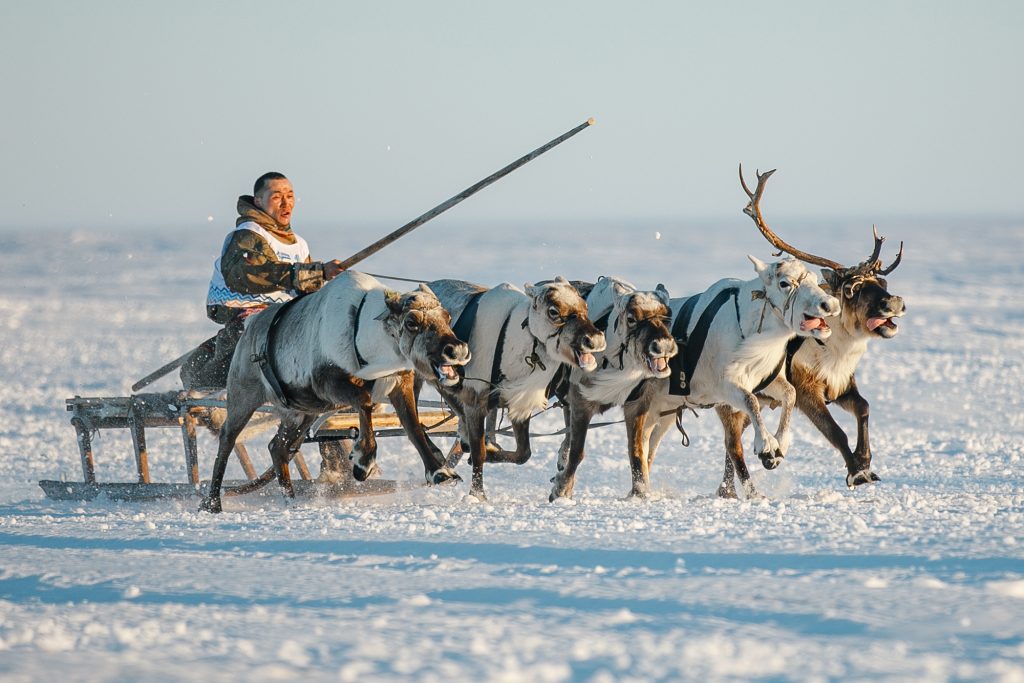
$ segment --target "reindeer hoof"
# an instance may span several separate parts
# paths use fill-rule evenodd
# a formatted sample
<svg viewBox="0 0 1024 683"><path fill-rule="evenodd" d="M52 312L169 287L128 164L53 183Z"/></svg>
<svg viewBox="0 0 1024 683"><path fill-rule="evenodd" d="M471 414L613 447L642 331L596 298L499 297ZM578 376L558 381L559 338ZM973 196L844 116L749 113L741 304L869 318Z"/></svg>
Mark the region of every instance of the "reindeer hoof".
<svg viewBox="0 0 1024 683"><path fill-rule="evenodd" d="M723 484L719 486L716 492L716 495L721 498L734 500L738 499L738 495L735 486L727 486Z"/></svg>
<svg viewBox="0 0 1024 683"><path fill-rule="evenodd" d="M199 507L199 511L201 511L216 514L222 512L222 503L220 497L205 497L202 501Z"/></svg>
<svg viewBox="0 0 1024 683"><path fill-rule="evenodd" d="M880 478L875 473L869 469L865 469L858 472L849 474L846 479L847 486L851 489L863 484L879 482Z"/></svg>
<svg viewBox="0 0 1024 683"><path fill-rule="evenodd" d="M379 474L379 468L375 460L367 466L363 466L358 463L353 463L353 475L356 480L360 482L365 481L375 475Z"/></svg>
<svg viewBox="0 0 1024 683"><path fill-rule="evenodd" d="M448 467L444 467L435 471L432 473L427 473L427 482L432 485L440 485L440 484L461 482L462 478L454 471Z"/></svg>
<svg viewBox="0 0 1024 683"><path fill-rule="evenodd" d="M471 488L467 496L474 498L480 502L486 502L487 498L486 494L483 488Z"/></svg>
<svg viewBox="0 0 1024 683"><path fill-rule="evenodd" d="M549 502L554 502L559 499L571 499L573 490L573 485L565 482L561 480L561 477L556 475L552 480L554 484L549 495Z"/></svg>
<svg viewBox="0 0 1024 683"><path fill-rule="evenodd" d="M759 453L759 457L764 468L770 470L776 469L781 463L784 457L780 450L776 450L773 452Z"/></svg>

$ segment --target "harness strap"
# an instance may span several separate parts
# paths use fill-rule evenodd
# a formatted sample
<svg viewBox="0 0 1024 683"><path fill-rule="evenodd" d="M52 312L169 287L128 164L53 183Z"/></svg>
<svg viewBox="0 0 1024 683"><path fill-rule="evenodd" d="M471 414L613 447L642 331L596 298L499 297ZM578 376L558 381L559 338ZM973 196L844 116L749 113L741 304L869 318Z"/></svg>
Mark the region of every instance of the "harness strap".
<svg viewBox="0 0 1024 683"><path fill-rule="evenodd" d="M356 358L361 369L368 365L367 361L363 358L359 351L357 342L359 322L362 310L369 292L368 291L363 294L357 307L353 308L350 320L350 324L353 330L352 343Z"/></svg>
<svg viewBox="0 0 1024 683"><path fill-rule="evenodd" d="M687 299L680 311L673 325L672 332L677 343L683 350L670 360L670 394L685 396L690 394L690 382L703 350L711 324L720 309L729 297L738 297L738 287L729 287L720 291L706 308L702 312L691 335L687 335L686 331L700 295L695 295Z"/></svg>
<svg viewBox="0 0 1024 683"><path fill-rule="evenodd" d="M783 367L787 365L788 353L780 358L778 363L772 372L767 376L753 389L751 393L756 394L762 391L770 385L779 375L783 371Z"/></svg>
<svg viewBox="0 0 1024 683"><path fill-rule="evenodd" d="M486 290L473 294L470 298L460 314L458 319L452 326L452 330L457 338L467 343L470 341L470 336L476 320L480 299Z"/></svg>
<svg viewBox="0 0 1024 683"><path fill-rule="evenodd" d="M285 407L291 409L293 405L287 396L274 370L271 353L274 346L278 326L286 309L304 295L300 295L279 305L274 312L269 326L257 353L252 355L250 361L258 364L263 375L278 401Z"/></svg>
<svg viewBox="0 0 1024 683"><path fill-rule="evenodd" d="M569 392L570 370L568 366L564 364L559 364L558 368L553 376L546 389L546 395L548 398L555 397L558 401L563 402L567 400Z"/></svg>
<svg viewBox="0 0 1024 683"><path fill-rule="evenodd" d="M606 334L612 309L608 309L603 315L592 321L596 328ZM609 358L606 354L602 360L602 369L606 369L609 365ZM620 357L620 366L621 364L621 355Z"/></svg>
<svg viewBox="0 0 1024 683"><path fill-rule="evenodd" d="M492 408L497 406L499 397L498 386L500 382L504 381L505 377L501 371L501 367L503 352L503 348L507 329L511 315L511 312L505 319L500 329L492 362L492 366L490 380L491 390L489 402Z"/></svg>

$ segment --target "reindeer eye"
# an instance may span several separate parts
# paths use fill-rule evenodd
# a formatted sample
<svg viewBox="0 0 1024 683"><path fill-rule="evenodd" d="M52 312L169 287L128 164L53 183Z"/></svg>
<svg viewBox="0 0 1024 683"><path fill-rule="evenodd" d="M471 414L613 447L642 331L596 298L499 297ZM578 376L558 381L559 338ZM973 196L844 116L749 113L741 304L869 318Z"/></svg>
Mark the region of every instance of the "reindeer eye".
<svg viewBox="0 0 1024 683"><path fill-rule="evenodd" d="M547 313L549 317L554 320L560 318L560 309L556 306L553 305L548 307Z"/></svg>
<svg viewBox="0 0 1024 683"><path fill-rule="evenodd" d="M629 326L634 326L637 322L635 315L631 313L627 313L626 317L626 321Z"/></svg>
<svg viewBox="0 0 1024 683"><path fill-rule="evenodd" d="M420 330L420 326L417 320L414 317L410 316L405 319L405 328L411 332L416 332Z"/></svg>
<svg viewBox="0 0 1024 683"><path fill-rule="evenodd" d="M792 285L792 283L787 279L782 279L779 284L781 289L789 289Z"/></svg>

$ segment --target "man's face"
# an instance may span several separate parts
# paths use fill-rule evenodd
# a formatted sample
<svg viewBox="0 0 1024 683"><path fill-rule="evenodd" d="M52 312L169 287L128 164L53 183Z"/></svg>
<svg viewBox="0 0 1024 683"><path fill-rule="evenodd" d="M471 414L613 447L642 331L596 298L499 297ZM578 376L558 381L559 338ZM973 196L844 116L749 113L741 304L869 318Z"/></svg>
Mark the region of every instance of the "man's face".
<svg viewBox="0 0 1024 683"><path fill-rule="evenodd" d="M283 226L290 226L290 220L295 201L293 189L289 179L274 179L266 183L258 196L254 197L256 206L272 217L277 223Z"/></svg>

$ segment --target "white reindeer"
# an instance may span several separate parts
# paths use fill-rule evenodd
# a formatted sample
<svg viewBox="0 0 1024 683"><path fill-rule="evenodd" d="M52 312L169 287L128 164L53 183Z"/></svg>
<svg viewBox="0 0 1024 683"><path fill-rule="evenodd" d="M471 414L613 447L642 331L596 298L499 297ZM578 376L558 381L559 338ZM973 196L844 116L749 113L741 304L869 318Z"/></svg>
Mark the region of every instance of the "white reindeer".
<svg viewBox="0 0 1024 683"><path fill-rule="evenodd" d="M308 429L320 415L347 405L359 412L359 442L353 454L353 475L362 482L377 470L371 412L374 404L386 398L392 403L402 425L423 460L427 482L438 483L459 477L445 464L441 453L427 438L417 416L412 370L435 379L443 386L458 386L462 378L461 367L470 361L468 346L454 335L449 324L451 318L426 285L406 294L391 292L371 276L351 271L341 274L318 291L285 304L275 305L250 318L233 356L227 382L227 417L220 434L219 447L208 494L200 508L214 513L221 510L220 496L225 468L236 439L256 409L264 403L272 403L282 422L269 447L277 478L286 495L295 496L288 470L289 455L300 446Z"/></svg>
<svg viewBox="0 0 1024 683"><path fill-rule="evenodd" d="M895 319L903 316L906 310L903 299L888 292L885 277L899 265L903 252L902 243L894 261L885 269L879 259L884 239L873 229L874 246L871 255L864 261L849 268L835 261L801 251L784 242L765 222L759 206L759 200L767 180L774 171L758 174L758 187L752 194L743 181L741 172L741 181L751 200L747 212L765 237L773 246L806 262L821 266L826 289L841 301L841 313L827 320L833 334L819 343L801 343L805 338L794 340L789 351L792 357L786 378L781 377L764 389L763 394L774 401L785 402L790 381L796 392L796 405L843 456L847 471L846 483L850 487L878 481L879 477L872 471L868 426L869 404L860 394L855 379L855 370L871 339L891 339L899 331ZM718 494L724 497L736 497L734 480L737 476L747 493L754 492L744 460L741 436L746 423L746 416L721 405L718 410L725 434L726 458L724 475ZM855 416L857 423L856 446L851 450L847 436L829 412L827 403L834 403Z"/></svg>
<svg viewBox="0 0 1024 683"><path fill-rule="evenodd" d="M578 464L583 458L588 427L592 417L614 406L623 407L627 433L627 441L632 444L642 433L643 421L657 385L646 380L667 377L670 371L669 360L679 351L667 325L671 316L668 291L660 283L655 291L639 291L631 284L616 277L601 277L586 296L588 310L593 312L595 324L605 332L607 345L604 351L596 355L598 369L588 374L572 369L561 398L565 403L567 433L560 448L559 471L555 479L555 490L566 486L563 480L565 464L570 458ZM630 458L630 466L635 476L646 477L647 461Z"/></svg>
<svg viewBox="0 0 1024 683"><path fill-rule="evenodd" d="M457 464L463 450L468 446L473 468L471 495L484 500L483 467L485 461L524 463L530 458L529 423L533 412L547 407L550 382L562 364L590 372L597 366L594 354L605 349L605 337L588 318L586 303L570 283L560 277L552 281L526 286L524 291L507 284L488 289L458 280L441 280L428 283L443 305L451 310L457 321L453 326L460 338L468 342L474 356L465 368L465 378L460 387L442 386L437 388L459 417L462 446L449 461L450 467ZM488 450L485 437L485 423L489 408L506 407L516 440L516 451Z"/></svg>

